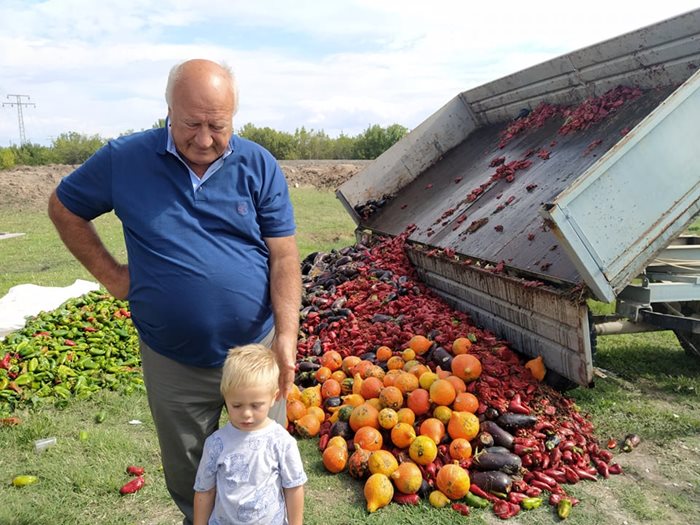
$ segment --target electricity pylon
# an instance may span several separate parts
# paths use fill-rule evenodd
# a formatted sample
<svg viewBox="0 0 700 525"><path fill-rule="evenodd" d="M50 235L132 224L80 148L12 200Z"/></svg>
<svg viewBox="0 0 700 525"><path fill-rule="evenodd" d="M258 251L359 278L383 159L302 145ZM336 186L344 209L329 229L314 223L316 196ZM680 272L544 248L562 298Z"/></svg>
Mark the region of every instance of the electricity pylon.
<svg viewBox="0 0 700 525"><path fill-rule="evenodd" d="M26 143L25 129L23 115L23 106L32 106L36 107L36 104L28 102L23 102L21 99L23 98L30 99L29 95L12 94L8 94L6 98L15 97L15 102L10 102L2 103L2 106L9 106L11 107L16 106L17 107L18 117L20 136L20 146Z"/></svg>

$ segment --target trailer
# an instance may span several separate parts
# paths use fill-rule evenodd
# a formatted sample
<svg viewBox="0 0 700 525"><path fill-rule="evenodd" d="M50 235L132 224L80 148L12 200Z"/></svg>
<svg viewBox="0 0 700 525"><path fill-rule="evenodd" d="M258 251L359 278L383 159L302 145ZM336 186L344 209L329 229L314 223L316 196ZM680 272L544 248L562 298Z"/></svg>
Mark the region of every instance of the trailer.
<svg viewBox="0 0 700 525"><path fill-rule="evenodd" d="M672 329L687 352L700 358L700 237L684 234L700 210L700 9L573 52L458 94L373 162L337 189L336 194L357 225L356 235L399 235L408 229L407 254L424 282L454 307L467 312L477 324L491 330L525 355L543 357L554 383L591 385L596 334ZM613 316L592 316L588 299L617 304Z"/></svg>

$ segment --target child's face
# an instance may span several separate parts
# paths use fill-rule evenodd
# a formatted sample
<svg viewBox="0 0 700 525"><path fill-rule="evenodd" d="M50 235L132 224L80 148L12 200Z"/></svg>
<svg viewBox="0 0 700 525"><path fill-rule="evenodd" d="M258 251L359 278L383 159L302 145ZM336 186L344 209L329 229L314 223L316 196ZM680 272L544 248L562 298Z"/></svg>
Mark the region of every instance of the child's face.
<svg viewBox="0 0 700 525"><path fill-rule="evenodd" d="M268 386L256 386L238 389L232 389L225 397L225 401L230 421L234 427L242 431L250 431L257 430L264 427L268 422L268 414L277 394L277 390L271 392Z"/></svg>

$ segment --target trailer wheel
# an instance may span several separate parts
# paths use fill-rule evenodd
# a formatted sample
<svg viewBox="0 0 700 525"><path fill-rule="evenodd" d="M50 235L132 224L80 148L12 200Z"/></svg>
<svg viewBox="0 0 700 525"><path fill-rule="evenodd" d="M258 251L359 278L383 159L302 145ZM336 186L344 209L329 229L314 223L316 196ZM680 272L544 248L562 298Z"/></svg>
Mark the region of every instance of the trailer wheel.
<svg viewBox="0 0 700 525"><path fill-rule="evenodd" d="M656 305L660 311L675 315L681 314L685 316L700 319L700 301L691 301L693 302L675 303L660 303ZM695 358L700 359L700 334L673 330L681 346L687 355Z"/></svg>

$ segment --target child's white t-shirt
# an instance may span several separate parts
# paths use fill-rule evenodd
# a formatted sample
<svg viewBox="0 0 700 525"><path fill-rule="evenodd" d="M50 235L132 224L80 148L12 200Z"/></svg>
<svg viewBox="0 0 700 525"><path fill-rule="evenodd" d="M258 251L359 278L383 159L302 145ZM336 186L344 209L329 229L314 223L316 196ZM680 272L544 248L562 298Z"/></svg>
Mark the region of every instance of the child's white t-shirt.
<svg viewBox="0 0 700 525"><path fill-rule="evenodd" d="M307 480L296 441L280 424L273 421L260 430L244 432L237 429L229 422L206 439L194 486L195 491L204 492L216 487L216 500L208 525L241 524L287 524L286 509L282 489L303 485Z"/></svg>

